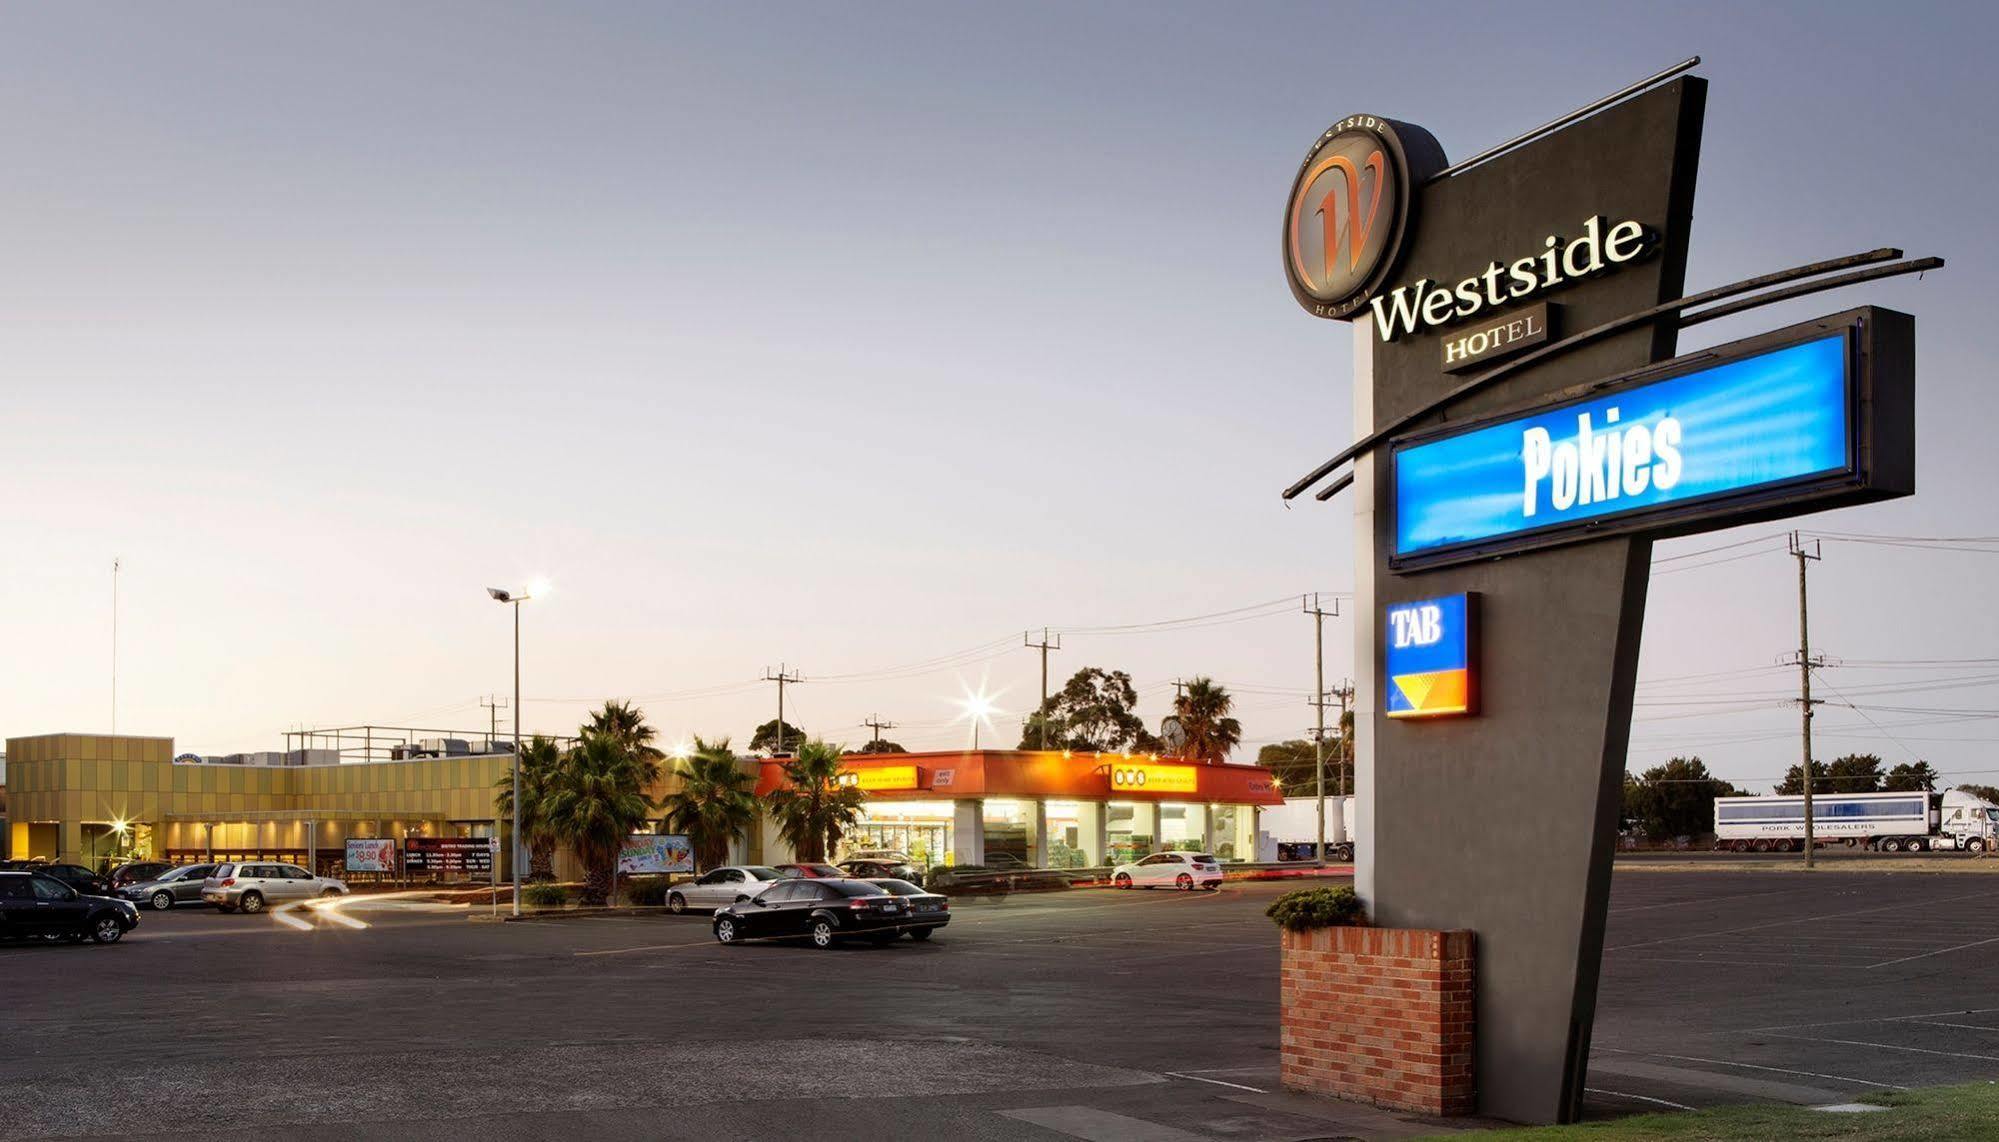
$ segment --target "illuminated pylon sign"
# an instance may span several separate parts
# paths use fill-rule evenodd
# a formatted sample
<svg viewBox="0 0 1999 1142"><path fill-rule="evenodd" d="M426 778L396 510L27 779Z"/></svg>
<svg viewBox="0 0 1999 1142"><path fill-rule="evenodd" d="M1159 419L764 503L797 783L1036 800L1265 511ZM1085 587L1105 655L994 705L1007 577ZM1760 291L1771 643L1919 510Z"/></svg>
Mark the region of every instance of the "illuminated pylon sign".
<svg viewBox="0 0 1999 1142"><path fill-rule="evenodd" d="M1390 718L1421 718L1476 713L1476 594L1463 593L1387 606L1384 627L1387 690L1385 711Z"/></svg>

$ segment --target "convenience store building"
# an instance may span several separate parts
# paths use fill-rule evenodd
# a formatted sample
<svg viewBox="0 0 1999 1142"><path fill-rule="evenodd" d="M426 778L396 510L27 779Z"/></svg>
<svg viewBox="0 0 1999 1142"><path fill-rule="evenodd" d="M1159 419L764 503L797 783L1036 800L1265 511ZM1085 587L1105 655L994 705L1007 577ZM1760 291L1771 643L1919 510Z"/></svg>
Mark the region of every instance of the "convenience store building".
<svg viewBox="0 0 1999 1142"><path fill-rule="evenodd" d="M984 864L1009 856L1033 867L1099 867L1165 848L1197 848L1227 859L1253 860L1258 808L1283 804L1282 794L1270 771L1259 766L1162 761L1152 756L1035 751L983 750L848 756L842 775L867 795L862 822L842 838L841 849L884 848L905 851L920 864ZM767 813L751 846L750 859L768 863L791 857ZM785 783L781 759L761 760L756 791L760 799Z"/></svg>

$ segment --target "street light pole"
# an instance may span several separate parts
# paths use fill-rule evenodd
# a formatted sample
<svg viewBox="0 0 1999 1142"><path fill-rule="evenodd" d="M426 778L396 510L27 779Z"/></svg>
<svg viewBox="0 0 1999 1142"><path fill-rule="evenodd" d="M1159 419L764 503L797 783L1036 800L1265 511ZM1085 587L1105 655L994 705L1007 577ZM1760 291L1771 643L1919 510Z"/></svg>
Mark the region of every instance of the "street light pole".
<svg viewBox="0 0 1999 1142"><path fill-rule="evenodd" d="M511 763L512 795L512 830L509 840L509 861L513 893L512 914L517 918L521 913L520 835L521 797L520 774L522 752L521 729L520 644L520 604L531 599L530 595L517 595L503 589L487 588L489 596L499 602L513 606L514 650L513 750Z"/></svg>

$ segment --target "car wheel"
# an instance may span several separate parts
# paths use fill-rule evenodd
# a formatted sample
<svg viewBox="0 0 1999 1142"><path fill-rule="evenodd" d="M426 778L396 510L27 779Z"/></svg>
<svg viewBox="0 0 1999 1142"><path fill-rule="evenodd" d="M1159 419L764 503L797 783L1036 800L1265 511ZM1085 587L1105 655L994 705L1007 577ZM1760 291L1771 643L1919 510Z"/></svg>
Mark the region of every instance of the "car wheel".
<svg viewBox="0 0 1999 1142"><path fill-rule="evenodd" d="M1965 843L1965 847L1966 851L1975 853L1982 852L1985 844L1981 838L1970 838Z"/></svg>
<svg viewBox="0 0 1999 1142"><path fill-rule="evenodd" d="M260 893L254 892L247 892L242 895L238 906L243 913L254 914L260 912L264 905L264 900Z"/></svg>
<svg viewBox="0 0 1999 1142"><path fill-rule="evenodd" d="M912 929L909 933L910 938L915 941L926 941L930 939L933 934L934 929L928 928L921 928L917 929Z"/></svg>
<svg viewBox="0 0 1999 1142"><path fill-rule="evenodd" d="M1175 885L1177 889L1184 891L1191 891L1193 887L1193 879L1189 874L1184 873L1176 875Z"/></svg>
<svg viewBox="0 0 1999 1142"><path fill-rule="evenodd" d="M809 938L814 946L821 949L831 949L834 945L834 927L830 921L823 919L815 920L810 929Z"/></svg>
<svg viewBox="0 0 1999 1142"><path fill-rule="evenodd" d="M1114 886L1119 889L1129 889L1134 885L1131 876L1126 873L1118 873L1114 878Z"/></svg>
<svg viewBox="0 0 1999 1142"><path fill-rule="evenodd" d="M1899 852L1901 848L1901 843L1898 839L1892 838L1885 838L1880 843L1880 850L1889 853Z"/></svg>
<svg viewBox="0 0 1999 1142"><path fill-rule="evenodd" d="M115 917L106 916L95 921L89 937L99 944L111 944L121 939L124 932L123 927Z"/></svg>
<svg viewBox="0 0 1999 1142"><path fill-rule="evenodd" d="M163 911L168 910L172 907L174 900L172 893L168 891L162 890L153 894L150 899L152 909Z"/></svg>
<svg viewBox="0 0 1999 1142"><path fill-rule="evenodd" d="M1921 852L1926 850L1927 846L1927 842L1923 839L1913 839L1908 842L1908 850L1912 852Z"/></svg>
<svg viewBox="0 0 1999 1142"><path fill-rule="evenodd" d="M686 910L686 901L681 893L670 893L667 902L667 907L670 913L677 915L683 914Z"/></svg>
<svg viewBox="0 0 1999 1142"><path fill-rule="evenodd" d="M732 918L724 917L717 920L714 930L716 938L720 944L732 944L736 941L739 934L736 922Z"/></svg>
<svg viewBox="0 0 1999 1142"><path fill-rule="evenodd" d="M338 889L328 888L318 894L321 899L333 898L342 895Z"/></svg>

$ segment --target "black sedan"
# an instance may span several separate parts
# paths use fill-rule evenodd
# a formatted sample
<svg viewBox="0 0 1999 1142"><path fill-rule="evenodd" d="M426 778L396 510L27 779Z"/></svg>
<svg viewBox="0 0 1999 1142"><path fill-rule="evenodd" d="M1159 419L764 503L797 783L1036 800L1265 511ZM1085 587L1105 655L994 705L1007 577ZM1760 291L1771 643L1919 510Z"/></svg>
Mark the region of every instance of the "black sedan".
<svg viewBox="0 0 1999 1142"><path fill-rule="evenodd" d="M38 872L0 871L0 938L64 939L79 942L87 938L101 944L115 943L140 922L137 909L127 902L110 898L82 894L62 882Z"/></svg>
<svg viewBox="0 0 1999 1142"><path fill-rule="evenodd" d="M902 898L911 911L903 929L913 941L927 941L936 930L948 924L950 920L948 896L928 891L905 879L891 878L880 878L870 881L893 895Z"/></svg>
<svg viewBox="0 0 1999 1142"><path fill-rule="evenodd" d="M712 923L717 941L727 945L752 940L808 939L816 948L829 949L842 940L862 938L879 945L895 941L912 912L905 900L872 883L860 880L824 878L797 878L776 883L753 899L716 910Z"/></svg>

